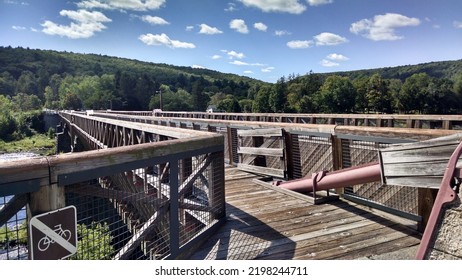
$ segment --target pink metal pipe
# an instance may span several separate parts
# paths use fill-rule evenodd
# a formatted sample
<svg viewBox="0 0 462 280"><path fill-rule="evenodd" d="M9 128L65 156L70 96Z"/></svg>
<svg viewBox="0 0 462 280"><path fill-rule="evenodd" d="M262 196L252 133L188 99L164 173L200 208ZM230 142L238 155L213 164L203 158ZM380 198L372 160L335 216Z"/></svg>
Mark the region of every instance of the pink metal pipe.
<svg viewBox="0 0 462 280"><path fill-rule="evenodd" d="M381 168L379 162L370 163L335 171L331 172L321 172L313 174L313 176L285 182L276 182L277 185L283 188L302 193L312 192L314 188L317 191L344 187L352 185L381 181Z"/></svg>

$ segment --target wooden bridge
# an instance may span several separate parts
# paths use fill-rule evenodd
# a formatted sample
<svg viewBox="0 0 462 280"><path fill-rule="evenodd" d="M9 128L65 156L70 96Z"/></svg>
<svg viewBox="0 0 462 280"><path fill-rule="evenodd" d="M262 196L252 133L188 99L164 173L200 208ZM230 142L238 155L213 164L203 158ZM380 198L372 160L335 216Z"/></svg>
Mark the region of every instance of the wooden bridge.
<svg viewBox="0 0 462 280"><path fill-rule="evenodd" d="M72 153L18 162L0 163L0 196L14 196L0 209L0 224L4 225L27 204L28 217L67 205L76 205L78 212L78 222L90 229L96 224L104 225L112 238L98 258L129 259L358 259L368 258L407 259L413 258L434 199L435 190L391 185L384 186L379 182L358 185L304 195L272 186L271 181L301 178L321 170L332 171L377 160L379 150L394 144L415 142L453 134L458 131L442 128L456 128L458 120L443 120L442 125L429 125L428 129L418 128L380 127L339 125L329 120L324 124L292 122L269 122L247 119L234 120L178 115L174 112L162 112L163 116L154 116L149 112L61 112L62 124L57 143L64 151ZM78 252L77 258L85 258L85 252ZM432 118L420 124L436 121ZM329 117L334 120L346 117Z"/></svg>

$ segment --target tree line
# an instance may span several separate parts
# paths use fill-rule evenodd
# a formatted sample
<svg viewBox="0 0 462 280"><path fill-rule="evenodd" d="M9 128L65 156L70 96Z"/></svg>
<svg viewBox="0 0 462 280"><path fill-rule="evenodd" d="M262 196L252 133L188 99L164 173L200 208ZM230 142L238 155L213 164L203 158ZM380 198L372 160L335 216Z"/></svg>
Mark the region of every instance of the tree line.
<svg viewBox="0 0 462 280"><path fill-rule="evenodd" d="M462 71L455 75L453 79L432 77L426 73L414 73L403 81L399 79L386 79L377 73L370 76L361 76L352 80L348 77L337 75L324 75L312 73L304 76L294 76L287 78L282 77L273 85L267 85L260 88L255 93L252 105L252 112L285 112L308 113L390 113L413 114L457 114L462 112Z"/></svg>
<svg viewBox="0 0 462 280"><path fill-rule="evenodd" d="M0 47L0 95L10 102L16 111L28 111L42 108L79 110L90 109L137 110L150 110L162 107L163 110L180 111L203 111L212 104L219 110L229 112L262 112L319 113L409 113L432 114L456 114L462 112L459 105L462 98L462 72L461 61L447 62L401 67L327 74L309 73L305 75L291 75L278 79L276 83L267 83L249 78L210 70L151 63L100 55L25 49L21 48Z"/></svg>

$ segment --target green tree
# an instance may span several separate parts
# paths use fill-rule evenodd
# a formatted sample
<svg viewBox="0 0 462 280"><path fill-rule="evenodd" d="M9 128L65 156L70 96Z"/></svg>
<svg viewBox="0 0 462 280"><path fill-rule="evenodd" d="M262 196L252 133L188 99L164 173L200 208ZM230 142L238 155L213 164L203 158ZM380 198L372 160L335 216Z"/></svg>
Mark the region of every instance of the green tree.
<svg viewBox="0 0 462 280"><path fill-rule="evenodd" d="M439 79L433 78L430 82L427 89L427 94L425 98L425 102L423 110L423 113L428 114L440 114L457 113L460 106L454 104L460 104L459 100L453 91L453 82L447 79Z"/></svg>
<svg viewBox="0 0 462 280"><path fill-rule="evenodd" d="M104 224L98 223L93 223L87 226L82 224L77 224L77 230L79 238L79 243L77 249L77 253L70 259L79 260L110 260L115 252L115 250L111 244L113 239L110 233L109 227L105 222Z"/></svg>
<svg viewBox="0 0 462 280"><path fill-rule="evenodd" d="M0 94L3 94L11 96L14 95L16 86L16 81L12 75L9 72L5 71L0 74Z"/></svg>
<svg viewBox="0 0 462 280"><path fill-rule="evenodd" d="M23 71L17 82L16 91L14 92L18 93L20 92L33 95L38 95L38 87L36 79L34 74L30 71Z"/></svg>
<svg viewBox="0 0 462 280"><path fill-rule="evenodd" d="M209 100L208 96L205 94L204 89L206 83L204 79L204 78L201 77L192 84L192 88L191 92L193 104L193 110L198 111L205 111L207 107Z"/></svg>
<svg viewBox="0 0 462 280"><path fill-rule="evenodd" d="M328 77L320 89L319 95L317 97L317 101L323 113L349 113L354 111L356 96L356 91L354 87L348 78L334 75Z"/></svg>
<svg viewBox="0 0 462 280"><path fill-rule="evenodd" d="M170 111L192 111L193 109L192 105L193 101L191 94L182 89L179 89L175 92L171 91L169 87L163 84L161 87L162 92L162 96L163 110ZM153 96L152 95L149 105L149 109L159 108L160 100L160 95L158 94Z"/></svg>
<svg viewBox="0 0 462 280"><path fill-rule="evenodd" d="M301 99L303 95L303 84L295 82L291 82L288 86L287 91L288 92L287 97L287 107L291 108L296 111L299 112L301 111L300 105Z"/></svg>
<svg viewBox="0 0 462 280"><path fill-rule="evenodd" d="M81 110L82 108L82 102L78 95L74 93L67 93L61 100L61 108L67 110Z"/></svg>
<svg viewBox="0 0 462 280"><path fill-rule="evenodd" d="M376 73L370 77L367 86L366 98L367 100L368 108L376 112L387 113L391 113L392 109L391 96L388 90L387 83L380 75Z"/></svg>
<svg viewBox="0 0 462 280"><path fill-rule="evenodd" d="M418 73L420 74L415 74L406 79L402 86L401 90L398 96L402 110L407 113L420 112L424 109L425 103L425 97L427 94L427 90L430 83L430 77L425 73Z"/></svg>
<svg viewBox="0 0 462 280"><path fill-rule="evenodd" d="M364 113L369 113L370 108L368 102L367 97L369 78L366 76L362 76L353 80L352 83L356 90L357 94L356 93L355 108L355 112Z"/></svg>
<svg viewBox="0 0 462 280"><path fill-rule="evenodd" d="M239 105L241 109L241 111L247 113L252 112L253 100L249 99L241 99L243 100L239 100Z"/></svg>
<svg viewBox="0 0 462 280"><path fill-rule="evenodd" d="M0 95L0 109L2 113L0 115L0 139L7 141L7 140L11 140L13 134L16 130L17 129L17 125L16 121L12 115L11 110L13 107L13 105L9 99L2 95Z"/></svg>
<svg viewBox="0 0 462 280"><path fill-rule="evenodd" d="M232 95L228 95L226 99L220 101L217 107L217 109L222 110L226 112L241 112L241 109L239 103L236 98Z"/></svg>
<svg viewBox="0 0 462 280"><path fill-rule="evenodd" d="M36 110L41 109L42 105L40 99L35 95L30 95L23 93L19 93L13 97L12 100L13 102L15 107L20 111L25 111Z"/></svg>
<svg viewBox="0 0 462 280"><path fill-rule="evenodd" d="M392 108L394 112L402 113L403 109L403 104L402 106L401 101L399 98L402 85L403 84L401 80L397 79L391 79L389 80L388 81L388 87L391 98Z"/></svg>
<svg viewBox="0 0 462 280"><path fill-rule="evenodd" d="M287 84L285 80L285 77L281 77L276 83L273 91L271 91L269 98L269 104L270 106L272 111L275 112L279 113L284 112L285 108L286 108L287 94Z"/></svg>
<svg viewBox="0 0 462 280"><path fill-rule="evenodd" d="M269 102L269 98L274 90L273 86L269 85L265 85L260 88L253 103L252 111L255 112L260 113L264 113L271 112L271 108Z"/></svg>

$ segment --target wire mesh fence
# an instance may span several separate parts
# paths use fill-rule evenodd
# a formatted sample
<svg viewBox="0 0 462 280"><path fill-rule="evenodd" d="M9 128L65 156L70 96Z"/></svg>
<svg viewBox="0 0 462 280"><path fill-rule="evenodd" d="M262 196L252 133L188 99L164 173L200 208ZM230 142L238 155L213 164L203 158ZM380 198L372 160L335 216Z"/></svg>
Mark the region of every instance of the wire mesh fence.
<svg viewBox="0 0 462 280"><path fill-rule="evenodd" d="M332 142L330 136L321 136L297 134L292 134L292 143L294 174L293 173L294 178L301 178L306 176L310 176L314 173L322 170L331 171L333 170Z"/></svg>
<svg viewBox="0 0 462 280"><path fill-rule="evenodd" d="M21 210L14 214L4 225L0 227L0 260L5 260L28 259L27 240L27 229L26 208L22 206ZM14 200L14 196L10 196L6 196L0 197L0 210L6 209L6 206Z"/></svg>
<svg viewBox="0 0 462 280"><path fill-rule="evenodd" d="M394 209L407 213L418 215L418 191L416 188L388 185L384 185L380 182L373 182L364 184L346 187L344 190L345 194L376 203ZM357 166L363 164L371 162L378 161L378 150L388 147L392 144L380 142L371 138L365 138L356 140L354 139L341 139L342 145L342 163L343 167Z"/></svg>
<svg viewBox="0 0 462 280"><path fill-rule="evenodd" d="M189 157L185 157L177 161L168 161L112 174L77 184L66 186L66 204L76 206L78 215L78 227L79 243L78 252L72 259L163 259L170 256L182 246L186 244L216 221L218 213L223 212L223 205L213 201L224 195L223 185L224 180L219 169L223 167L218 164L222 159L211 153Z"/></svg>

